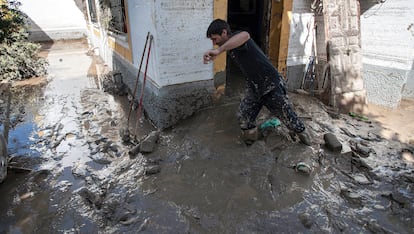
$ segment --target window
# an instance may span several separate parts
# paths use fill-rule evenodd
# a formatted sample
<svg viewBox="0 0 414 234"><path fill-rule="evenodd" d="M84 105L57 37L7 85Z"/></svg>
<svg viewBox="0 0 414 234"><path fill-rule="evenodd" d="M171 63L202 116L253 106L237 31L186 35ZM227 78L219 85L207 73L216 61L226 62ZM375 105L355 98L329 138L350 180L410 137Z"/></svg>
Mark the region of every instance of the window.
<svg viewBox="0 0 414 234"><path fill-rule="evenodd" d="M97 23L97 14L95 0L88 0L88 4L90 19L93 23Z"/></svg>
<svg viewBox="0 0 414 234"><path fill-rule="evenodd" d="M101 17L104 17L103 21L107 22L107 24L108 30L117 33L127 33L126 17L125 13L125 9L124 0L100 0L100 4L102 9L102 13Z"/></svg>

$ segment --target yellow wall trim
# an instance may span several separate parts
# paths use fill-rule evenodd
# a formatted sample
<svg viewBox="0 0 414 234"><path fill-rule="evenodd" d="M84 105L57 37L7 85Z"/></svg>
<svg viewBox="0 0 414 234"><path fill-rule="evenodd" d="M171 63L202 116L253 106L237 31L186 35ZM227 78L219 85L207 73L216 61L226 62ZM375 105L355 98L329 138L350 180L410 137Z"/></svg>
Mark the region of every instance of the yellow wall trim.
<svg viewBox="0 0 414 234"><path fill-rule="evenodd" d="M109 47L120 55L127 60L132 63L132 54L131 49L125 47L120 44L121 43L116 42L116 39L112 37L110 37L108 41L108 45Z"/></svg>
<svg viewBox="0 0 414 234"><path fill-rule="evenodd" d="M219 18L225 20L227 20L227 5L228 1L226 0L215 0L214 3L214 15L213 13L214 19L215 19ZM214 64L214 74L216 74L219 72L225 71L226 67L226 53L222 53L220 56L215 59ZM206 28L205 31L207 30Z"/></svg>
<svg viewBox="0 0 414 234"><path fill-rule="evenodd" d="M100 30L93 26L92 25L93 30L93 34L97 37L100 38L101 37L101 33Z"/></svg>
<svg viewBox="0 0 414 234"><path fill-rule="evenodd" d="M288 54L288 50L290 34L290 23L292 19L292 1L294 0L284 0L283 3L282 27L281 30L280 46L278 62L278 70L285 78L286 76L287 64L286 65Z"/></svg>

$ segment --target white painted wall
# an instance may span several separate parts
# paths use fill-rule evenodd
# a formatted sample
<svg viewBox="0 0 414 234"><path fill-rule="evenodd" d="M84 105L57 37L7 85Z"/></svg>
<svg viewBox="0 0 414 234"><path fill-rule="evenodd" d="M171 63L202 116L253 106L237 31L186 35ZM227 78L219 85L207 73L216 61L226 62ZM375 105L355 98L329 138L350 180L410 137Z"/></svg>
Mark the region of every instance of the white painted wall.
<svg viewBox="0 0 414 234"><path fill-rule="evenodd" d="M213 0L201 0L197 1L187 0L162 0L158 1L144 0L140 1L132 0L128 0L128 14L130 26L130 36L132 48L133 66L138 68L140 64L147 34L149 31L154 38L152 46L147 73L148 80L158 87L205 80L211 80L213 77L213 68L212 64L206 65L202 63L202 56L204 52L212 46L211 41L204 36L208 26L213 19ZM110 67L112 65L113 53L107 45L108 36L104 35L100 38L89 32L91 43L98 47L100 55ZM145 72L146 52L141 70L141 72ZM118 39L118 42L123 42L127 45L127 40ZM99 24L94 26L99 28Z"/></svg>
<svg viewBox="0 0 414 234"><path fill-rule="evenodd" d="M292 13L291 12L292 21L290 25L290 36L289 41L287 62L287 66L293 66L305 64L309 62L309 56L311 56L314 37L312 32L314 25L314 19L313 14L310 9L311 0L293 0Z"/></svg>
<svg viewBox="0 0 414 234"><path fill-rule="evenodd" d="M157 33L155 39L157 54L159 73L158 85L162 86L213 79L213 68L212 64L206 65L202 63L202 55L208 49L212 48L212 44L210 40L206 38L206 30L213 18L213 0L161 0L155 2L155 20Z"/></svg>
<svg viewBox="0 0 414 234"><path fill-rule="evenodd" d="M398 104L403 95L414 97L413 64L414 60L414 0L387 0L373 5L361 15L361 37L363 56L362 60L363 64L363 75L367 88L369 101L382 105L394 107ZM384 70L376 69L383 66Z"/></svg>
<svg viewBox="0 0 414 234"><path fill-rule="evenodd" d="M29 31L31 34L33 40L41 40L52 39L56 40L63 39L71 39L80 38L86 35L86 24L84 16L80 9L75 4L74 0L20 0L22 4L21 10L28 15L30 20Z"/></svg>
<svg viewBox="0 0 414 234"><path fill-rule="evenodd" d="M151 80L157 84L159 84L159 77L157 69L158 58L157 51L158 38L156 29L155 20L155 10L154 1L142 1L128 0L128 13L130 25L130 33L133 56L133 65L138 69L141 62L142 55L144 48L146 39L148 32L153 36L154 40L151 48L151 52L148 66L147 75ZM147 53L146 51L145 56L141 70L144 72L146 64L145 65ZM149 47L147 44L147 51Z"/></svg>
<svg viewBox="0 0 414 234"><path fill-rule="evenodd" d="M393 67L407 70L411 69L412 62L414 58L414 40L413 31L408 30L409 25L414 23L414 0L388 0L383 3L374 5L361 16L361 27L363 55L363 63Z"/></svg>

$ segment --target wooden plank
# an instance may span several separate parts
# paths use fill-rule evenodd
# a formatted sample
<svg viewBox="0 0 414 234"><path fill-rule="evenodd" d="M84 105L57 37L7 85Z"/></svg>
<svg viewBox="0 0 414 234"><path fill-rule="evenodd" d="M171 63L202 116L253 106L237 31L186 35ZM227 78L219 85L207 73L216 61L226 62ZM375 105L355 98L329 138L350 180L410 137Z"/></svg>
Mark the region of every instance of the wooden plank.
<svg viewBox="0 0 414 234"><path fill-rule="evenodd" d="M279 72L286 78L287 62L290 33L290 23L292 20L292 1L294 0L284 0L283 3L283 7L282 24L281 29L280 46L279 51L278 68Z"/></svg>
<svg viewBox="0 0 414 234"><path fill-rule="evenodd" d="M214 3L214 15L213 13L214 19L218 19L219 18L225 20L227 20L227 7L228 1L226 0L215 0ZM223 53L215 59L214 64L214 74L225 71L226 67L226 53Z"/></svg>

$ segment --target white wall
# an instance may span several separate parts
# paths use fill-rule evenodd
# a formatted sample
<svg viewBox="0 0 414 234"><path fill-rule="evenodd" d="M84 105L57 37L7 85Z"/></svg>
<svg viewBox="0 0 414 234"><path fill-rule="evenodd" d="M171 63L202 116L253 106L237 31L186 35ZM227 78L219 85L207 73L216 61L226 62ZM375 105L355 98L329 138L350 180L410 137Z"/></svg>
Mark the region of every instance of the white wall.
<svg viewBox="0 0 414 234"><path fill-rule="evenodd" d="M414 57L414 0L387 0L382 3L373 2L370 6L362 5L367 3L361 2L361 6L369 7L361 16L361 37L363 56L362 60L363 64L363 76L367 89L368 101L385 106L394 107L398 105L403 93L410 94L414 97L413 67Z"/></svg>
<svg viewBox="0 0 414 234"><path fill-rule="evenodd" d="M20 0L22 4L21 10L29 16L30 20L29 31L31 32L33 40L43 40L52 39L56 40L63 39L71 39L83 37L86 33L86 25L83 13L81 11L75 4L74 0Z"/></svg>
<svg viewBox="0 0 414 234"><path fill-rule="evenodd" d="M157 34L155 18L155 10L154 1L143 0L139 1L133 0L128 0L128 14L130 25L130 33L132 49L132 53L133 65L138 69L141 62L142 55L144 48L146 39L148 32L153 36L154 40L151 48L151 52L148 65L147 76L157 85L160 83L157 68L157 63L158 59L157 50L158 38ZM145 56L142 65L141 71L144 72L145 70L147 52L145 51ZM147 51L149 48L149 44L147 44Z"/></svg>
<svg viewBox="0 0 414 234"><path fill-rule="evenodd" d="M161 0L155 2L155 18L157 34L155 39L159 71L158 84L161 86L212 79L213 77L213 69L212 64L206 65L202 63L202 55L208 49L212 48L212 44L210 40L206 38L206 31L208 26L213 19L213 0Z"/></svg>
<svg viewBox="0 0 414 234"><path fill-rule="evenodd" d="M310 9L311 0L293 0L292 15L292 20L290 26L290 36L289 41L287 62L287 66L293 66L305 64L309 62L309 57L311 54L313 43L314 37L312 32L314 25L314 19L313 14Z"/></svg>
<svg viewBox="0 0 414 234"><path fill-rule="evenodd" d="M204 36L208 26L213 19L213 0L201 0L197 1L185 0L164 0L158 1L144 0L140 1L132 0L128 0L128 15L130 26L130 35L132 50L133 66L138 68L140 64L147 34L149 31L154 38L152 46L147 73L148 80L158 87L205 80L211 80L213 77L213 68L212 64L206 65L202 63L202 56L205 51L212 47L212 42ZM108 65L112 65L113 52L108 49L107 44L107 36L99 38L90 33L91 39L94 45L98 45L100 53ZM146 60L146 52L144 59L141 72L145 72ZM118 42L123 42L119 38ZM128 41L124 41L127 46Z"/></svg>

